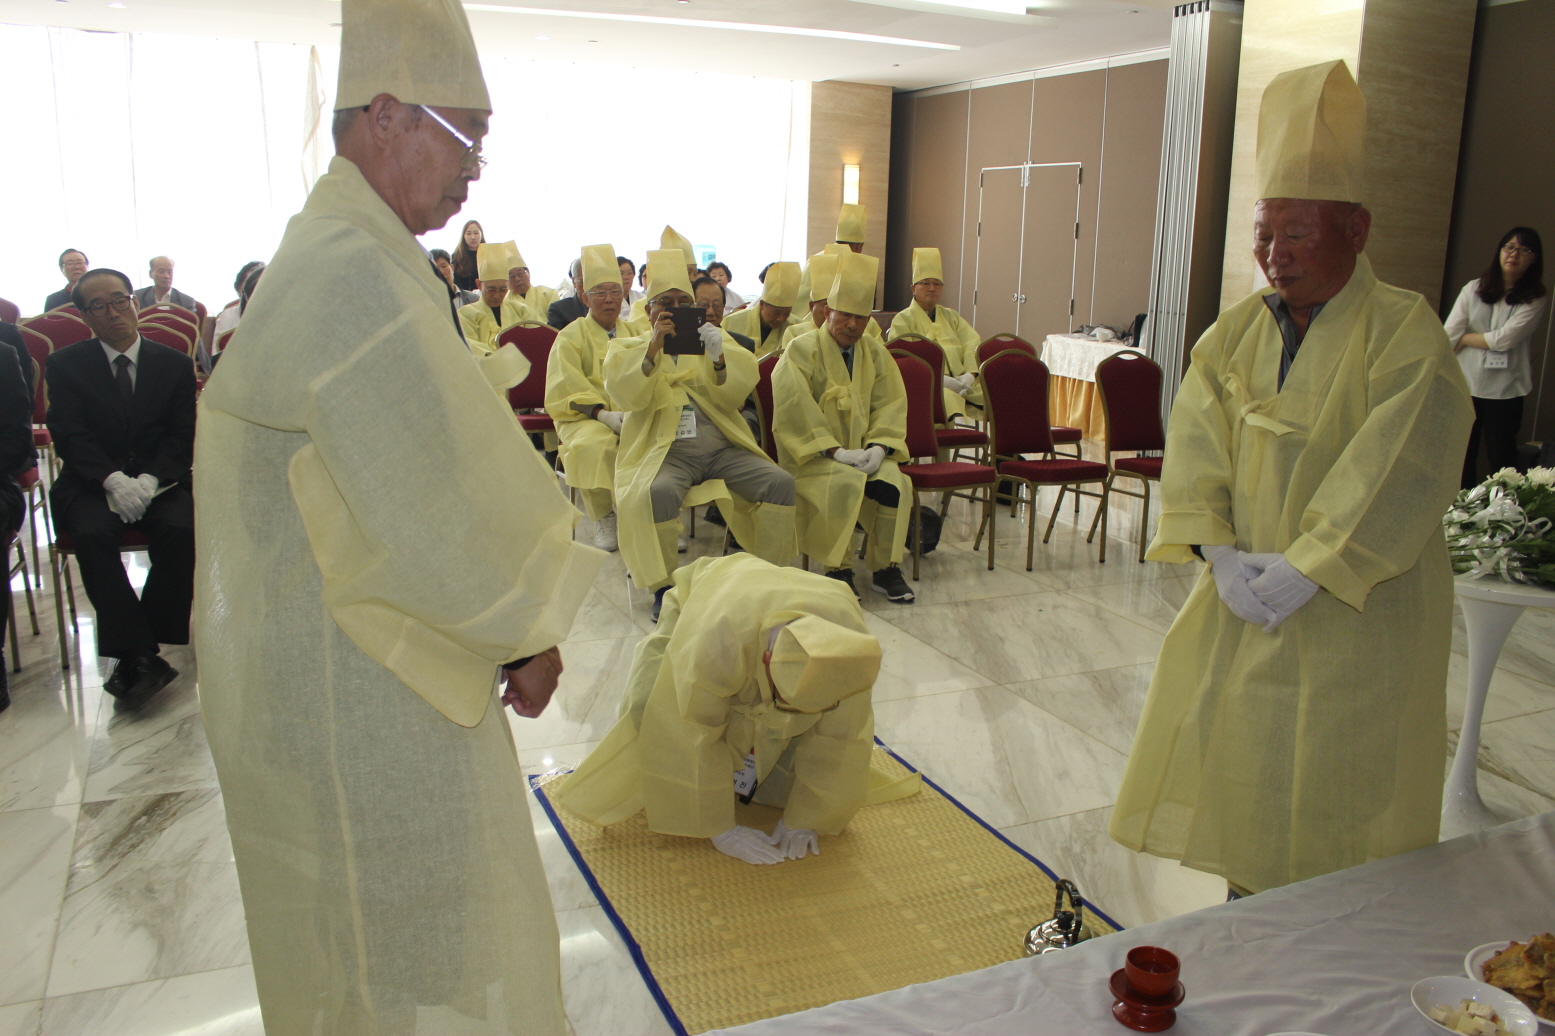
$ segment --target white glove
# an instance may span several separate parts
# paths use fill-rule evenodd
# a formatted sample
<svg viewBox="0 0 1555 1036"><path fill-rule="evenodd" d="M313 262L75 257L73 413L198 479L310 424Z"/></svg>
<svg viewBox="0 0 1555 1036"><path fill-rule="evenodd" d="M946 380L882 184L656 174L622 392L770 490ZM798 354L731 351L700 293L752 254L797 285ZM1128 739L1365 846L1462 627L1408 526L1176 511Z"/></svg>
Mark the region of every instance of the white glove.
<svg viewBox="0 0 1555 1036"><path fill-rule="evenodd" d="M1247 586L1275 617L1263 626L1264 632L1271 632L1309 601L1320 587L1291 565L1282 553L1246 554L1243 559L1244 567L1256 573Z"/></svg>
<svg viewBox="0 0 1555 1036"><path fill-rule="evenodd" d="M705 323L699 327L698 334L707 355L710 360L715 363L722 359L724 351L722 331L719 327L711 323Z"/></svg>
<svg viewBox="0 0 1555 1036"><path fill-rule="evenodd" d="M866 460L869 452L868 450L855 450L839 448L832 455L834 460L863 471L862 466Z"/></svg>
<svg viewBox="0 0 1555 1036"><path fill-rule="evenodd" d="M619 436L623 427L624 413L620 412L601 409L596 415L596 419L603 423Z"/></svg>
<svg viewBox="0 0 1555 1036"><path fill-rule="evenodd" d="M133 524L143 516L151 496L144 491L143 483L129 477L120 470L110 474L103 482L104 489L110 497L121 520L128 524Z"/></svg>
<svg viewBox="0 0 1555 1036"><path fill-rule="evenodd" d="M861 462L854 465L868 476L874 474L880 467L886 455L883 447L875 445L863 451L864 456Z"/></svg>
<svg viewBox="0 0 1555 1036"><path fill-rule="evenodd" d="M786 827L785 821L781 819L768 840L774 844L779 846L787 859L801 859L810 854L819 855L818 836L814 830L808 829L791 830Z"/></svg>
<svg viewBox="0 0 1555 1036"><path fill-rule="evenodd" d="M133 480L143 488L143 493L148 501L153 498L160 486L159 480L153 475L148 473L144 473Z"/></svg>
<svg viewBox="0 0 1555 1036"><path fill-rule="evenodd" d="M1249 581L1257 572L1246 567L1242 562L1247 555L1230 546L1202 546L1201 551L1211 566L1220 598L1235 615L1249 623L1264 626L1275 619L1274 614L1249 587Z"/></svg>
<svg viewBox="0 0 1555 1036"><path fill-rule="evenodd" d="M960 380L969 392L975 381L977 376L976 372L969 371L960 376L958 380ZM968 393L962 393L964 396Z"/></svg>
<svg viewBox="0 0 1555 1036"><path fill-rule="evenodd" d="M711 841L715 848L724 854L754 865L782 863L784 859L783 851L772 843L767 835L755 829L738 825L723 833L712 837Z"/></svg>
<svg viewBox="0 0 1555 1036"><path fill-rule="evenodd" d="M964 397L968 394L969 388L961 379L948 376L942 376L942 386L944 389Z"/></svg>

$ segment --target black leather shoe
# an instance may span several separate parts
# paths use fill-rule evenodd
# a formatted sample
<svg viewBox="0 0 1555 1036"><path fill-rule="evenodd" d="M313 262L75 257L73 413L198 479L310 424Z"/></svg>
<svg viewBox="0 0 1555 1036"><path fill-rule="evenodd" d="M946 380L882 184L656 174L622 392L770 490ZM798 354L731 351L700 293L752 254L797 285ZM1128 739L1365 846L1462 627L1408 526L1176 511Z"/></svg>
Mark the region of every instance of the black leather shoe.
<svg viewBox="0 0 1555 1036"><path fill-rule="evenodd" d="M143 656L128 656L118 660L112 672L104 684L104 690L117 698L122 698L139 678L141 660Z"/></svg>
<svg viewBox="0 0 1555 1036"><path fill-rule="evenodd" d="M179 672L158 655L142 656L137 680L120 699L125 707L133 709L141 707L175 679L179 676Z"/></svg>
<svg viewBox="0 0 1555 1036"><path fill-rule="evenodd" d="M858 600L859 596L854 580L854 574L852 568L838 568L826 572L825 577L835 579L845 584Z"/></svg>
<svg viewBox="0 0 1555 1036"><path fill-rule="evenodd" d="M652 606L651 615L653 622L657 623L659 620L664 596L671 587L667 585L657 589L654 593L654 601Z"/></svg>

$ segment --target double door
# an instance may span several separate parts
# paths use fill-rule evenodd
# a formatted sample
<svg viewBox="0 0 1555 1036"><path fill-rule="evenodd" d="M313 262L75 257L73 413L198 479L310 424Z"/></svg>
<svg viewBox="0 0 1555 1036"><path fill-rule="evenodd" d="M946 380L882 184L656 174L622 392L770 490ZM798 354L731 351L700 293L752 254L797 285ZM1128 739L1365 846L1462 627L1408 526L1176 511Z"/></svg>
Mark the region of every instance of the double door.
<svg viewBox="0 0 1555 1036"><path fill-rule="evenodd" d="M1082 168L1079 163L1050 163L985 168L981 171L972 321L983 339L1002 332L1015 333L1040 348L1045 335L1068 332L1073 324Z"/></svg>

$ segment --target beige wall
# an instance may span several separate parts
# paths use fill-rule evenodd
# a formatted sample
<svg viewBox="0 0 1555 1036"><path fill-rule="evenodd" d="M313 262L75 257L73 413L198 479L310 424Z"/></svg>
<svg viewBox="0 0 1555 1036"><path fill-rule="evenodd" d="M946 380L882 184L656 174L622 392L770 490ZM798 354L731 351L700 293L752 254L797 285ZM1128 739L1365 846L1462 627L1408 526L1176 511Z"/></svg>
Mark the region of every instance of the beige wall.
<svg viewBox="0 0 1555 1036"><path fill-rule="evenodd" d="M844 82L828 81L811 84L809 206L807 255L819 252L826 243L834 241L837 217L842 198L844 164L860 165L860 201L869 213L864 253L882 257L886 246L891 156L892 91L889 87Z"/></svg>
<svg viewBox="0 0 1555 1036"><path fill-rule="evenodd" d="M1280 72L1338 58L1347 61L1368 102L1366 201L1375 218L1368 252L1381 280L1420 292L1435 305L1440 288L1457 166L1457 153L1475 12L1475 0L1249 0L1245 5L1225 263L1222 284L1222 306L1233 304L1262 283L1251 257L1251 221L1255 199L1254 168L1258 109L1264 87Z"/></svg>

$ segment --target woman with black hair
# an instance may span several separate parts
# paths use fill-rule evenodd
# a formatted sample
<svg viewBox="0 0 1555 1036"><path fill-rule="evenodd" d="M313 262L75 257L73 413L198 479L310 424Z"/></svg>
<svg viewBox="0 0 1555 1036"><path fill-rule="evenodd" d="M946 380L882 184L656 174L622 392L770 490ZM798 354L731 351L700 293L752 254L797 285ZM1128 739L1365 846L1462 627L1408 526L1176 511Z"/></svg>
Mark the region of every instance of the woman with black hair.
<svg viewBox="0 0 1555 1036"><path fill-rule="evenodd" d="M746 305L743 297L731 289L730 285L732 274L728 266L720 261L715 261L707 265L707 276L714 280L721 288L725 297L725 312L730 313L734 312Z"/></svg>
<svg viewBox="0 0 1555 1036"><path fill-rule="evenodd" d="M1477 461L1482 436L1491 471L1517 466L1516 438L1521 424L1525 396L1531 391L1530 342L1546 306L1541 237L1535 229L1516 226L1501 237L1492 261L1483 274L1463 287L1444 325L1472 394L1475 416L1462 469L1462 487L1466 489L1478 484Z"/></svg>
<svg viewBox="0 0 1555 1036"><path fill-rule="evenodd" d="M460 240L452 255L455 287L461 291L473 292L477 290L478 271L477 266L477 254L478 246L486 241L481 223L473 219L466 222L461 233Z"/></svg>

